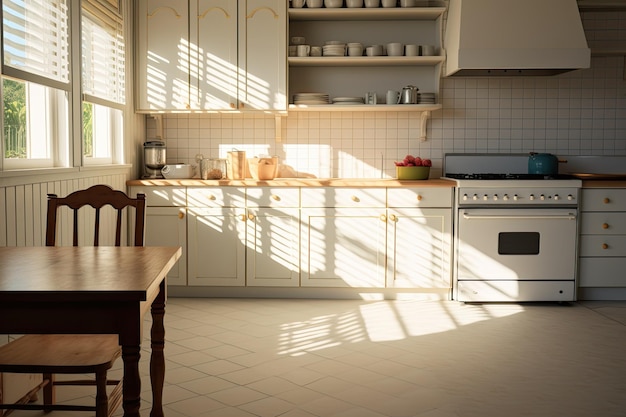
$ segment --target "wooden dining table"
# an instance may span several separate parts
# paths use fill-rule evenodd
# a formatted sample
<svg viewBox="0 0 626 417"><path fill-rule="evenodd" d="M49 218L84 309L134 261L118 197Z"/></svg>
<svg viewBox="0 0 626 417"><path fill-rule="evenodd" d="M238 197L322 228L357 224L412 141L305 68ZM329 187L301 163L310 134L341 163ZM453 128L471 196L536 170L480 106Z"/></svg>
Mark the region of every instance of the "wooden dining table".
<svg viewBox="0 0 626 417"><path fill-rule="evenodd" d="M181 247L123 247L0 247L0 334L118 334L122 349L123 369L123 404L124 416L133 417L140 415L141 376L138 370L143 332L144 315L149 308L152 314L150 373L152 393L152 406L151 417L163 417L162 399L165 371L164 348L165 341L164 318L167 294L166 275L182 255Z"/></svg>

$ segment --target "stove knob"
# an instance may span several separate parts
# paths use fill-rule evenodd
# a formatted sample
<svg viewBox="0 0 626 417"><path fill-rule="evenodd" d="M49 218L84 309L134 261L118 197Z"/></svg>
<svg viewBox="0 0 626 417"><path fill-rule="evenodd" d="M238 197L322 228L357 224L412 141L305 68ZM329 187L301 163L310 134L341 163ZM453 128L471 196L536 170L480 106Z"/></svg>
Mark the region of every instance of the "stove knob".
<svg viewBox="0 0 626 417"><path fill-rule="evenodd" d="M553 198L556 202L557 201L560 200L560 196L557 194L555 194Z"/></svg>
<svg viewBox="0 0 626 417"><path fill-rule="evenodd" d="M478 198L477 194L474 194L472 198L474 201L478 200Z"/></svg>
<svg viewBox="0 0 626 417"><path fill-rule="evenodd" d="M488 195L486 194L483 195L483 200L488 200Z"/></svg>
<svg viewBox="0 0 626 417"><path fill-rule="evenodd" d="M567 199L571 201L572 200L574 200L574 198L570 193L567 198Z"/></svg>
<svg viewBox="0 0 626 417"><path fill-rule="evenodd" d="M463 201L467 201L468 199L468 198L467 194L464 194L462 198Z"/></svg>
<svg viewBox="0 0 626 417"><path fill-rule="evenodd" d="M540 195L540 200L543 200L541 201L545 200L545 195L543 194Z"/></svg>
<svg viewBox="0 0 626 417"><path fill-rule="evenodd" d="M494 194L493 199L495 201L499 200L498 199L498 195L496 194Z"/></svg>
<svg viewBox="0 0 626 417"><path fill-rule="evenodd" d="M509 201L509 197L508 194L506 194L503 196L503 200L507 201L508 199Z"/></svg>
<svg viewBox="0 0 626 417"><path fill-rule="evenodd" d="M529 197L529 198L531 201L535 200L535 197L532 193Z"/></svg>
<svg viewBox="0 0 626 417"><path fill-rule="evenodd" d="M517 201L519 198L517 194L516 193L513 197L514 201Z"/></svg>

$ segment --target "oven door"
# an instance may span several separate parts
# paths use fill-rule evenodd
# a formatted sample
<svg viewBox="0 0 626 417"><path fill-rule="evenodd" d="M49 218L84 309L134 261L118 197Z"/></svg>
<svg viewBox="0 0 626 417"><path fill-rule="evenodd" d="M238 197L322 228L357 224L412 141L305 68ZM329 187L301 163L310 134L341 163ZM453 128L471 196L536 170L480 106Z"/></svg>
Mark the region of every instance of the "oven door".
<svg viewBox="0 0 626 417"><path fill-rule="evenodd" d="M457 246L457 280L575 280L577 244L577 209L516 208L472 209L459 209L458 215Z"/></svg>

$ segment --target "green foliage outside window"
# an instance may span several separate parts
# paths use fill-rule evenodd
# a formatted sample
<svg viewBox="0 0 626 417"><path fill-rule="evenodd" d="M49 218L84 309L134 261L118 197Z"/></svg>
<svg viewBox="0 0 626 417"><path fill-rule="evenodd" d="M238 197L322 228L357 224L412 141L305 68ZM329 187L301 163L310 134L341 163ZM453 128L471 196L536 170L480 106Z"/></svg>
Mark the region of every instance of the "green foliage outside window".
<svg viewBox="0 0 626 417"><path fill-rule="evenodd" d="M9 79L3 79L2 87L3 89L3 106L4 128L3 136L4 142L5 158L26 158L27 153L26 144L26 107L25 84L21 82L14 81Z"/></svg>

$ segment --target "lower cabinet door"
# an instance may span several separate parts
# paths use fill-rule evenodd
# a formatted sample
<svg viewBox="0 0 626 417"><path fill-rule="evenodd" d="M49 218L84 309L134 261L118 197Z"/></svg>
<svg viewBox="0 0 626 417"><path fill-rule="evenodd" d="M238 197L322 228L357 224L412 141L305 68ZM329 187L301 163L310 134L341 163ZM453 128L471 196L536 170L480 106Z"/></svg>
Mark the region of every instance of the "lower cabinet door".
<svg viewBox="0 0 626 417"><path fill-rule="evenodd" d="M409 288L450 289L452 284L451 275L451 209L443 209L429 208L425 209L413 208L388 209L387 272L387 287L400 288Z"/></svg>
<svg viewBox="0 0 626 417"><path fill-rule="evenodd" d="M301 285L308 287L343 287L366 288L385 288L385 238L386 232L385 209L375 208L311 208L302 210L301 217L302 224L301 255Z"/></svg>
<svg viewBox="0 0 626 417"><path fill-rule="evenodd" d="M187 285L187 266L186 209L183 207L146 207L145 246L182 246L182 255L178 262L170 271L167 277L167 284L184 286Z"/></svg>
<svg viewBox="0 0 626 417"><path fill-rule="evenodd" d="M189 245L188 260L188 286L245 286L245 244L246 223L247 219L243 208L202 208L188 207L187 233Z"/></svg>
<svg viewBox="0 0 626 417"><path fill-rule="evenodd" d="M291 287L298 286L300 278L299 251L300 236L299 223L299 210L295 208L258 208L248 210L246 225L246 260L247 286L268 286Z"/></svg>

